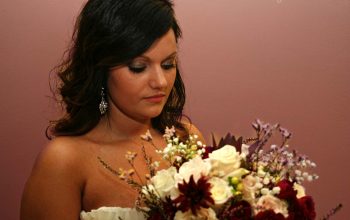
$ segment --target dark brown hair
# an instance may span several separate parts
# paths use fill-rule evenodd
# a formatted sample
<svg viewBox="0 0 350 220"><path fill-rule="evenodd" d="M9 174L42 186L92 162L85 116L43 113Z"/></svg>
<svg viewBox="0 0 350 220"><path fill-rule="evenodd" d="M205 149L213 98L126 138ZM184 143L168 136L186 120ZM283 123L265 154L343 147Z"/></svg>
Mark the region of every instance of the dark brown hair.
<svg viewBox="0 0 350 220"><path fill-rule="evenodd" d="M89 0L81 11L76 23L72 39L72 45L66 53L64 60L55 70L60 82L56 90L65 110L65 114L61 119L54 121L48 128L47 133L54 136L73 136L85 134L97 125L101 117L98 106L101 100L101 89L107 86L107 81L110 68L118 65L127 63L144 52L158 39L171 29L175 32L176 41L182 35L174 15L173 4L168 0ZM153 127L162 133L166 126L174 126L181 130L186 131L180 120L185 102L185 88L177 67L174 86L160 115L152 120Z"/></svg>

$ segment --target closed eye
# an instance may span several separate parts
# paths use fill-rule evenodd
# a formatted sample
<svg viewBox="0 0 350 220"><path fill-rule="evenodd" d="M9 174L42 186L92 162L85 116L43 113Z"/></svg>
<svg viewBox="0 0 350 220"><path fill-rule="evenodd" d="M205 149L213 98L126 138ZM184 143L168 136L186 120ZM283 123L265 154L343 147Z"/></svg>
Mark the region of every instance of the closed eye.
<svg viewBox="0 0 350 220"><path fill-rule="evenodd" d="M162 63L161 66L164 70L169 70L175 68L176 68L176 57L172 57L170 58L169 58ZM175 56L174 54L173 56Z"/></svg>
<svg viewBox="0 0 350 220"><path fill-rule="evenodd" d="M139 73L143 72L146 68L146 66L135 66L129 65L128 67L131 72L135 73Z"/></svg>
<svg viewBox="0 0 350 220"><path fill-rule="evenodd" d="M174 63L171 63L167 64L162 64L162 68L165 70L169 70L176 67L176 64Z"/></svg>

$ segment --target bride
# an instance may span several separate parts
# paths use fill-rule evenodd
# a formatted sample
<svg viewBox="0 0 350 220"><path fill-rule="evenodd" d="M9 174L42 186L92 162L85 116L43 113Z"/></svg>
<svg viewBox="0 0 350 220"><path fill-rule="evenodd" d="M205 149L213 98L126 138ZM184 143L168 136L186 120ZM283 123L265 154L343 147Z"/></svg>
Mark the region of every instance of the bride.
<svg viewBox="0 0 350 220"><path fill-rule="evenodd" d="M135 161L135 167L145 182L147 170L140 147L144 145L146 151L155 161L159 157L149 143L143 141L138 137L149 130L157 147L166 145L161 135L166 126L174 125L179 133L184 137L190 133L199 133L193 125L181 119L185 98L185 89L178 69L177 40L182 34L175 18L172 3L168 0L89 0L82 10L78 18L73 36L73 42L64 61L56 69L59 78L58 89L58 97L65 110L65 115L60 119L52 123L48 130L51 141L38 156L30 177L27 182L23 194L21 208L21 220L44 220L111 219L144 219L143 215L133 209L137 193L128 185L110 172L98 161L98 156L116 170L120 168L128 169L129 165L124 156L128 150L139 154Z"/></svg>

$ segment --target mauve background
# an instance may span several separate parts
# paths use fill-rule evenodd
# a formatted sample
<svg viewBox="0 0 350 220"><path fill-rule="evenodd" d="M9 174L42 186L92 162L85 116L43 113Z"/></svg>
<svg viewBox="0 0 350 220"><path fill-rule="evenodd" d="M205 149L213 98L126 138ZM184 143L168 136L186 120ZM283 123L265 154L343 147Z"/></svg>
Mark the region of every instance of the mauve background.
<svg viewBox="0 0 350 220"><path fill-rule="evenodd" d="M348 207L350 203L349 193L350 179L349 175L350 121L349 117L350 105L350 0L344 0L182 0L175 0L176 12L183 29L184 37L180 44L180 53L182 72L187 86L188 98L186 111L209 140L211 130L223 135L227 131L248 136L253 135L250 124L256 117L271 123L279 122L293 132L294 136L291 146L308 155L319 165L316 171L320 176L319 180L309 185L307 191L316 200L319 217L341 201L346 207L333 219L347 219L350 215ZM82 6L83 0L12 0L0 2L0 44L1 138L0 146L1 194L0 198L1 219L12 220L18 219L21 193L37 154L47 143L44 133L47 123L53 116L54 103L47 97L51 95L48 84L50 69L59 62L60 58L69 41L75 17Z"/></svg>

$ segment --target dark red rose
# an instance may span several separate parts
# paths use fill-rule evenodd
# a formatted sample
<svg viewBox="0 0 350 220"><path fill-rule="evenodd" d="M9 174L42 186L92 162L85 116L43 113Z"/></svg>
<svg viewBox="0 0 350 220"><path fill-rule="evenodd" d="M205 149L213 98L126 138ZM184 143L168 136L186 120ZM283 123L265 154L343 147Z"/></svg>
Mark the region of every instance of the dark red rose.
<svg viewBox="0 0 350 220"><path fill-rule="evenodd" d="M252 213L252 209L250 204L246 201L242 200L242 201L232 203L230 207L222 213L222 215L220 219L239 220L251 220Z"/></svg>
<svg viewBox="0 0 350 220"><path fill-rule="evenodd" d="M278 183L277 184L278 187L280 187L280 193L276 196L279 198L285 200L292 200L296 199L297 192L293 187L293 183L287 180L283 180Z"/></svg>
<svg viewBox="0 0 350 220"><path fill-rule="evenodd" d="M299 205L303 211L305 217L306 215L307 219L308 219L312 220L316 218L315 205L313 200L311 196L304 196L298 200Z"/></svg>
<svg viewBox="0 0 350 220"><path fill-rule="evenodd" d="M304 196L304 197L289 202L289 206L288 211L289 209L289 215L288 220L313 220L316 218L316 214L315 209L314 202L311 196Z"/></svg>
<svg viewBox="0 0 350 220"><path fill-rule="evenodd" d="M285 217L280 213L276 213L272 210L265 210L267 211L259 212L254 218L254 220L285 220Z"/></svg>

